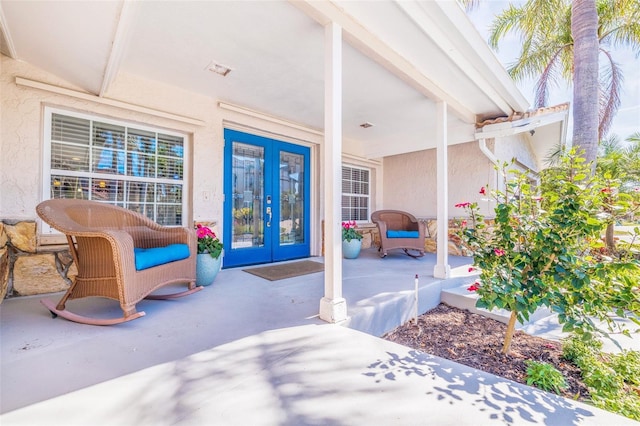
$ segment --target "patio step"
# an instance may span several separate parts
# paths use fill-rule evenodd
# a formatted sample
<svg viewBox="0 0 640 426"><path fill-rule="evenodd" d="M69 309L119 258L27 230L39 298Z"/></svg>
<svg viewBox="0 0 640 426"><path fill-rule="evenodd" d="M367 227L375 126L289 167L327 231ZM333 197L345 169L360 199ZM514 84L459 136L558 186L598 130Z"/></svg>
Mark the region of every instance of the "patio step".
<svg viewBox="0 0 640 426"><path fill-rule="evenodd" d="M489 310L482 308L475 307L478 296L475 292L468 291L467 289L473 282L473 280L463 285L443 289L441 293L441 301L449 305L460 309L464 309L507 324L510 317L510 312L503 309L495 309ZM552 311L546 308L540 308L534 314L530 315L529 320L523 323L518 322L516 328L521 329L552 316Z"/></svg>

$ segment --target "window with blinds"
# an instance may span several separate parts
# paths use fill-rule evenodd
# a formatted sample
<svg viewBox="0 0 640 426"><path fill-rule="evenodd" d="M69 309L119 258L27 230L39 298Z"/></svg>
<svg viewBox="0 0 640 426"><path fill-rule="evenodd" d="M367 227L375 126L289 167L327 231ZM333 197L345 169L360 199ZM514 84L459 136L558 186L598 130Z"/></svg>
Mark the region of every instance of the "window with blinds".
<svg viewBox="0 0 640 426"><path fill-rule="evenodd" d="M342 221L368 221L369 215L370 193L370 170L352 166L342 165Z"/></svg>
<svg viewBox="0 0 640 426"><path fill-rule="evenodd" d="M45 189L43 193L51 198L77 198L98 201L121 206L140 213L163 225L183 225L183 214L185 201L184 190L184 165L185 139L184 135L104 119L47 108L45 112L46 121L45 136Z"/></svg>

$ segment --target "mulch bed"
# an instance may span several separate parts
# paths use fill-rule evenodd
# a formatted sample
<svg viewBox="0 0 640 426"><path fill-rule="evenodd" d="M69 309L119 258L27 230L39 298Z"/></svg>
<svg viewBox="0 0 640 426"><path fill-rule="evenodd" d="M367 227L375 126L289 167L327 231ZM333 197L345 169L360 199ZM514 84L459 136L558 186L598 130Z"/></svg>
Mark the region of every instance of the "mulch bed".
<svg viewBox="0 0 640 426"><path fill-rule="evenodd" d="M576 366L562 358L562 348L561 343L529 335L518 330L514 335L509 354L504 356L501 352L507 324L441 303L438 307L420 316L416 325L411 321L386 334L383 338L423 352L444 358L521 383L526 384L526 369L525 360L543 361L554 365L564 376L568 386L561 394L568 398L584 400L588 398L589 393L580 376L580 371Z"/></svg>

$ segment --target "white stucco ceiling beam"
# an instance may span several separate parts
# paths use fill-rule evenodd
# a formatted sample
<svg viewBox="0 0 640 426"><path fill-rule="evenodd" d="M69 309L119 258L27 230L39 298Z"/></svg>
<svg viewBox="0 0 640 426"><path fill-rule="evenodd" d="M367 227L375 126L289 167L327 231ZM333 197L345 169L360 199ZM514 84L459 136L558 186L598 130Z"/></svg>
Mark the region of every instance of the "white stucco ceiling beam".
<svg viewBox="0 0 640 426"><path fill-rule="evenodd" d="M5 44L4 48L2 49L4 53L8 54L12 59L19 59L9 30L7 21L4 13L2 8L2 4L0 2L0 35Z"/></svg>
<svg viewBox="0 0 640 426"><path fill-rule="evenodd" d="M126 49L129 31L133 24L133 20L137 3L136 1L128 0L124 0L121 9L116 30L107 63L105 69L100 90L98 95L101 97L105 96L111 84L119 72L122 59Z"/></svg>
<svg viewBox="0 0 640 426"><path fill-rule="evenodd" d="M343 38L350 44L422 94L435 102L445 101L451 113L463 121L474 124L476 120L476 114L464 105L464 103L454 98L436 83L419 70L408 60L372 33L353 17L345 13L343 9L333 2L326 0L321 1L313 0L291 0L291 3L322 25L331 22L335 22L343 28L344 33Z"/></svg>
<svg viewBox="0 0 640 426"><path fill-rule="evenodd" d="M486 58L494 58L493 54L488 48L484 49L481 55L468 49L468 42L461 33L452 31L452 27L458 29L464 24L461 19L451 20L446 14L442 13L439 2L417 2L404 0L400 1L395 0L396 6L402 10L408 19L412 21L420 30L424 34L437 44L442 51L477 87L483 93L507 116L514 111L522 111L520 104L514 105L508 102L494 87L494 83L488 80L496 78L495 74L488 75L482 72L482 61ZM455 2L448 2L450 6L456 8L461 11ZM506 74L503 68L502 73Z"/></svg>
<svg viewBox="0 0 640 426"><path fill-rule="evenodd" d="M442 21L449 23L457 29L456 33L451 33L448 25L440 25L441 35L447 36L453 34L459 38L457 46L464 50L460 52L463 59L471 64L472 68L466 68L470 72L469 77L474 79L480 88L491 87L491 91L487 91L487 94L494 93L502 100L508 104L510 109L514 111L526 111L530 106L528 101L522 93L497 57L472 23L465 12L456 1L431 1L419 3L422 8L428 8L435 14L436 9L443 17Z"/></svg>

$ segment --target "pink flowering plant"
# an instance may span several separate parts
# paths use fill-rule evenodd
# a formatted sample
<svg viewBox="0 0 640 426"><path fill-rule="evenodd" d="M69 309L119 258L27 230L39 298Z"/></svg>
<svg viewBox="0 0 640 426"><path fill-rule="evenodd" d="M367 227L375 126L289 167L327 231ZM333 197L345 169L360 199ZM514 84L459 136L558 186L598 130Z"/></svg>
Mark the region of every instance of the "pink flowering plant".
<svg viewBox="0 0 640 426"><path fill-rule="evenodd" d="M221 254L223 249L223 245L214 232L208 227L198 224L196 228L197 240L197 253L200 254L207 253L211 255L215 259L219 258Z"/></svg>
<svg viewBox="0 0 640 426"><path fill-rule="evenodd" d="M564 158L559 166L542 173L540 187L534 187L524 173L512 170L504 163L498 171L503 177L503 191L490 190L483 186L479 191L480 196L489 196L496 204L493 224L488 228L477 202L466 202L455 205L466 212L466 226L461 226L459 236L474 255L474 267L480 272L479 279L467 289L480 295L476 306L488 309L504 309L511 312L502 352L508 353L517 321L524 322L540 307L545 306L558 313L564 331L573 331L586 337L598 332L594 319L601 320L613 327L611 312L637 320L640 309L640 262L632 259L611 259L593 254L603 244L600 236L606 225L606 216L602 217L603 206L603 185L597 176L591 176L589 168L581 157L571 153Z"/></svg>
<svg viewBox="0 0 640 426"><path fill-rule="evenodd" d="M356 231L357 226L355 221L348 221L346 222L342 222L342 240L349 242L354 239L360 240L364 237L360 233Z"/></svg>

